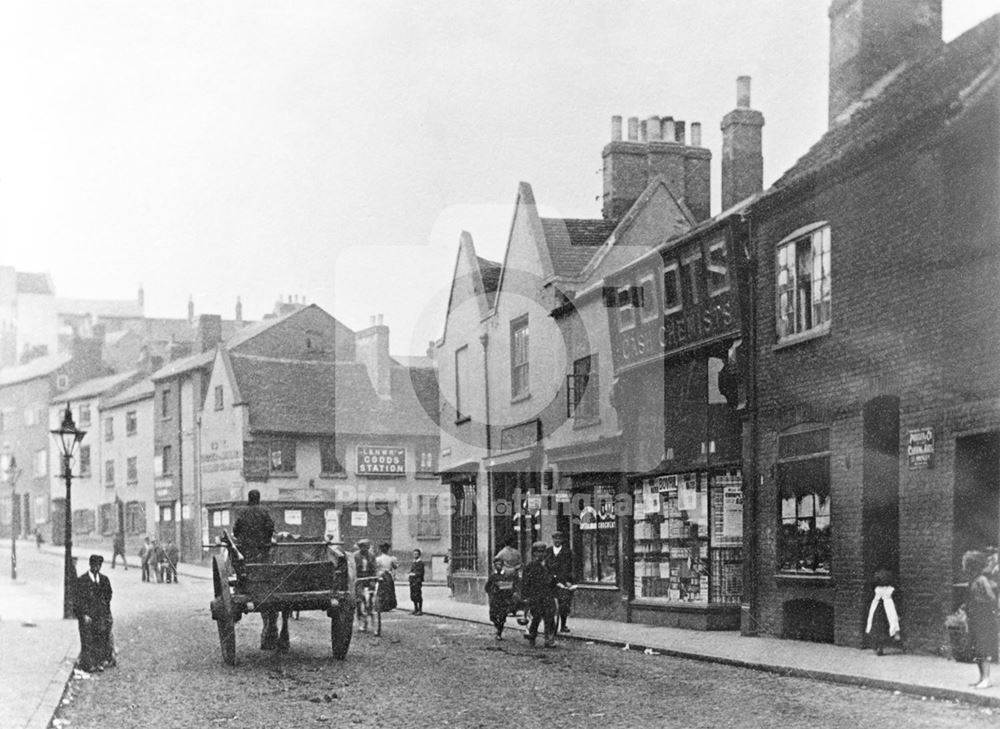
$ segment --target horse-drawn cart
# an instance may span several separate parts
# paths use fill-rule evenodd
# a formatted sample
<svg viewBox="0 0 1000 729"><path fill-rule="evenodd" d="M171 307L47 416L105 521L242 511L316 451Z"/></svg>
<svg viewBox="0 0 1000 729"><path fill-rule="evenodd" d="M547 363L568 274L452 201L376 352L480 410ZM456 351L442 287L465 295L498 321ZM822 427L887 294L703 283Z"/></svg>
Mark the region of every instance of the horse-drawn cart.
<svg viewBox="0 0 1000 729"><path fill-rule="evenodd" d="M247 562L225 532L221 541L227 549L227 556L213 556L214 599L210 603L211 614L217 625L223 659L226 664L234 665L236 652L235 625L245 613L260 612L264 621L265 629L262 639L262 648L288 649L288 617L292 611L324 610L331 620L331 642L333 658L345 659L351 640L355 605L349 578L347 554L337 546L325 541L287 541L272 544L267 562ZM272 645L265 645L269 637L268 631L275 631L278 615L283 619L281 631Z"/></svg>

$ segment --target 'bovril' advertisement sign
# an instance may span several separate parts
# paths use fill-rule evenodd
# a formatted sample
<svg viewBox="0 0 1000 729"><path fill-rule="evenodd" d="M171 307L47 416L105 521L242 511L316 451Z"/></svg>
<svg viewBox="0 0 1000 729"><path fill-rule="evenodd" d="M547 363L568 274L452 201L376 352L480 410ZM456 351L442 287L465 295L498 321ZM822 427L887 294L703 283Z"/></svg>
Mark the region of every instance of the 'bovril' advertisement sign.
<svg viewBox="0 0 1000 729"><path fill-rule="evenodd" d="M653 256L642 264L609 279L604 292L612 341L613 363L616 372L638 364L722 338L739 335L740 323L736 274L731 239L727 228L663 251L661 256Z"/></svg>
<svg viewBox="0 0 1000 729"><path fill-rule="evenodd" d="M383 476L402 476L406 474L405 453L405 447L370 446L359 445L356 452L357 458L356 474L360 475Z"/></svg>

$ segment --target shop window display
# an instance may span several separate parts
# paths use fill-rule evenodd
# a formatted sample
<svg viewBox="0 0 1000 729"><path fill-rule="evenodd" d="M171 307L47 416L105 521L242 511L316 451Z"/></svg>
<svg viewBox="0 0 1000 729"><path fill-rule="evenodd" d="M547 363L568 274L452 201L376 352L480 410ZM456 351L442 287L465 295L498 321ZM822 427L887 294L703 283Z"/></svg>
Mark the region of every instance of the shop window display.
<svg viewBox="0 0 1000 729"><path fill-rule="evenodd" d="M582 581L588 583L617 584L617 572L618 556L617 551L618 535L614 488L610 486L596 486L592 492L577 493L575 497L578 501L578 509L580 514L577 551L579 555L580 573Z"/></svg>
<svg viewBox="0 0 1000 729"><path fill-rule="evenodd" d="M698 604L739 602L742 591L741 573L742 521L742 480L738 469L716 473L694 472L662 476L643 480L634 488L635 518L635 597L654 598L666 601Z"/></svg>

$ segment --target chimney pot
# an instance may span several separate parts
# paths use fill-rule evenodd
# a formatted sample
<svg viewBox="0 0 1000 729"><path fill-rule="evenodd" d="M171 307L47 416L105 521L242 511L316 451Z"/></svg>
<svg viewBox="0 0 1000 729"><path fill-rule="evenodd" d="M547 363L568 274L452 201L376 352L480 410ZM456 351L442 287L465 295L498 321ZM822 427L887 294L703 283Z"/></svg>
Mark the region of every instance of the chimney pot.
<svg viewBox="0 0 1000 729"><path fill-rule="evenodd" d="M739 76L737 79L737 108L750 108L751 104L751 76Z"/></svg>
<svg viewBox="0 0 1000 729"><path fill-rule="evenodd" d="M638 141L638 117L628 117L628 141Z"/></svg>
<svg viewBox="0 0 1000 729"><path fill-rule="evenodd" d="M691 125L691 146L700 147L702 142L701 137L701 122L693 122Z"/></svg>
<svg viewBox="0 0 1000 729"><path fill-rule="evenodd" d="M369 326L375 326L376 322L376 318L375 315L370 315L369 320Z"/></svg>
<svg viewBox="0 0 1000 729"><path fill-rule="evenodd" d="M661 137L661 125L660 118L656 116L650 116L646 122L646 127L648 139L650 141L660 141Z"/></svg>
<svg viewBox="0 0 1000 729"><path fill-rule="evenodd" d="M686 144L686 132L685 134L686 123L683 121L675 121L675 138L678 143L682 144Z"/></svg>
<svg viewBox="0 0 1000 729"><path fill-rule="evenodd" d="M676 141L675 123L672 117L667 117L662 124L662 137L664 141L672 142Z"/></svg>
<svg viewBox="0 0 1000 729"><path fill-rule="evenodd" d="M648 141L647 121L639 121L639 142L644 143Z"/></svg>
<svg viewBox="0 0 1000 729"><path fill-rule="evenodd" d="M383 314L378 314L376 318L376 321L377 325L382 326L383 324Z"/></svg>
<svg viewBox="0 0 1000 729"><path fill-rule="evenodd" d="M622 118L620 115L612 116L612 141L622 141Z"/></svg>

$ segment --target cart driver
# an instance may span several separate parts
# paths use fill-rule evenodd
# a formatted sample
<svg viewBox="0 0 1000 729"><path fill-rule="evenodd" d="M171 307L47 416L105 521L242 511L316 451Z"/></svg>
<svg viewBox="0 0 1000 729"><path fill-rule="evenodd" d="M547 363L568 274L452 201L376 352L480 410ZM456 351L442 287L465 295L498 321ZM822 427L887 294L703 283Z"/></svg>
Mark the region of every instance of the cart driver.
<svg viewBox="0 0 1000 729"><path fill-rule="evenodd" d="M248 492L248 505L240 512L233 529L233 534L246 562L267 562L272 538L274 532L274 522L267 510L260 506L260 494L258 490L254 489Z"/></svg>

